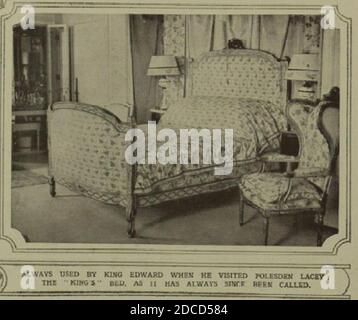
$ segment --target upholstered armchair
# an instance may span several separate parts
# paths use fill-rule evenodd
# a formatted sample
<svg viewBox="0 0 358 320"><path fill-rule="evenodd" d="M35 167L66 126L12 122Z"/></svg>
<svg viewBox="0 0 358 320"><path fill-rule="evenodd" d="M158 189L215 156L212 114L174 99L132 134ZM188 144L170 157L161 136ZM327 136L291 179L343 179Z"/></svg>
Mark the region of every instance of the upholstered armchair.
<svg viewBox="0 0 358 320"><path fill-rule="evenodd" d="M339 109L328 102L322 102L316 106L311 106L298 101L290 104L287 111L290 124L298 136L300 148L298 157L279 155L266 155L262 157L263 163L274 162L298 162L298 168L291 172L268 172L263 169L259 172L242 176L239 182L240 195L239 218L240 225L244 225L244 205L246 204L258 210L264 218L264 245L268 243L269 224L271 216L306 213L316 214L317 218L317 245L322 246L322 231L327 199L338 153L339 135Z"/></svg>

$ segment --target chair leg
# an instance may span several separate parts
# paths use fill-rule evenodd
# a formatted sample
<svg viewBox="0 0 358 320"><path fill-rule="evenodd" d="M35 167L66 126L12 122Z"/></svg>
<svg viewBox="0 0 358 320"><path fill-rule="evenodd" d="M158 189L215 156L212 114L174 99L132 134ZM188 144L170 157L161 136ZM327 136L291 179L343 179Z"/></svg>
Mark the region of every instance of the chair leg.
<svg viewBox="0 0 358 320"><path fill-rule="evenodd" d="M55 197L56 195L56 183L54 177L50 177L49 179L50 193L51 197Z"/></svg>
<svg viewBox="0 0 358 320"><path fill-rule="evenodd" d="M324 216L324 212L320 212L318 213L317 222L317 246L322 246L323 234L323 230Z"/></svg>
<svg viewBox="0 0 358 320"><path fill-rule="evenodd" d="M239 222L240 226L243 226L244 224L244 202L243 195L240 189L239 192Z"/></svg>
<svg viewBox="0 0 358 320"><path fill-rule="evenodd" d="M263 227L264 239L264 245L266 246L268 243L269 227L269 218L265 216L264 217L264 223Z"/></svg>

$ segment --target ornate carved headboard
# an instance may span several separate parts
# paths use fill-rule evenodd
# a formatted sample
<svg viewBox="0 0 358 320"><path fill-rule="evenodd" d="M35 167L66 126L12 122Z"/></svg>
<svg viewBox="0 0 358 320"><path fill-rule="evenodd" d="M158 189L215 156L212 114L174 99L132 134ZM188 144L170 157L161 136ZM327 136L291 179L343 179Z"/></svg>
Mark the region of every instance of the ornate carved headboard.
<svg viewBox="0 0 358 320"><path fill-rule="evenodd" d="M197 96L220 96L259 99L265 100L277 104L282 107L283 112L285 112L287 96L287 81L283 78L288 65L287 61L280 61L271 54L265 51L248 49L224 49L203 54L191 64L191 94Z"/></svg>

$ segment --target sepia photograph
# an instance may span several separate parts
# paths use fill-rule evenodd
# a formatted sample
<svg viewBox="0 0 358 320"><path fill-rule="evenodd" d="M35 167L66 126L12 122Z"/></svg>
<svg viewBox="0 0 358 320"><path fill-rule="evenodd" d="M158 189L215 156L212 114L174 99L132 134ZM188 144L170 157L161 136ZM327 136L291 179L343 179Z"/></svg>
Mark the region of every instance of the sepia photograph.
<svg viewBox="0 0 358 320"><path fill-rule="evenodd" d="M148 298L158 300L170 298L237 299L350 299L357 296L356 254L358 247L353 238L358 228L354 217L356 178L354 140L357 133L355 127L354 53L356 28L353 22L358 13L352 0L336 0L329 5L320 0L274 1L225 0L221 3L205 0L167 3L163 0L113 1L100 0L76 1L55 0L18 2L7 0L0 2L0 297L15 299L22 297L112 299ZM218 304L216 309L184 308L181 304L165 309L149 309L139 303L126 313L132 316L148 315L161 317L174 312L181 315L214 312L223 315L229 313L227 304Z"/></svg>
<svg viewBox="0 0 358 320"><path fill-rule="evenodd" d="M20 24L13 27L12 165L12 224L29 242L122 243L173 244L320 246L326 238L338 232L339 70L340 30L321 29L321 15L158 15L38 14L34 28L24 29ZM131 147L127 132L135 128L144 134L131 146L139 161L126 162L126 148ZM221 145L215 161L214 130L220 130L225 144ZM226 129L232 132L231 151L226 137ZM230 169L220 175L213 172L220 167ZM142 139L147 145L139 146Z"/></svg>

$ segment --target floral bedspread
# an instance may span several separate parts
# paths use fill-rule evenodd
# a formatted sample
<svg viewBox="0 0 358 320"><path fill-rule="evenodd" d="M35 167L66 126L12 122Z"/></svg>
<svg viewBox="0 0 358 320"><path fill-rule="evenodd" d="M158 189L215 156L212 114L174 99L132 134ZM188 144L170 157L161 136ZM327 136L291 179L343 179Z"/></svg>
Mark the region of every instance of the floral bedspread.
<svg viewBox="0 0 358 320"><path fill-rule="evenodd" d="M260 100L219 97L204 97L196 96L179 100L167 111L158 124L157 131L163 128L170 128L176 131L179 140L179 129L223 129L222 136L224 136L224 129L233 129L233 172L229 175L214 175L215 164L210 165L204 164L179 164L180 151L179 153L180 144L178 141L178 164L154 164L142 164L138 166L135 193L140 194L167 191L183 187L203 184L225 179L233 179L244 173L253 172L258 169L257 158L262 152L277 150L279 146L279 133L286 128L287 123L281 107L270 102ZM202 145L200 145L200 160L202 160ZM157 147L164 142L157 142ZM145 126L140 127L145 130Z"/></svg>

